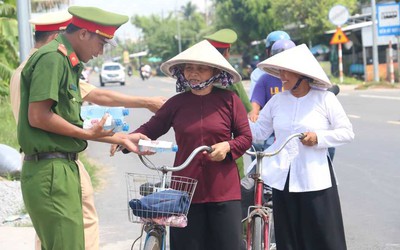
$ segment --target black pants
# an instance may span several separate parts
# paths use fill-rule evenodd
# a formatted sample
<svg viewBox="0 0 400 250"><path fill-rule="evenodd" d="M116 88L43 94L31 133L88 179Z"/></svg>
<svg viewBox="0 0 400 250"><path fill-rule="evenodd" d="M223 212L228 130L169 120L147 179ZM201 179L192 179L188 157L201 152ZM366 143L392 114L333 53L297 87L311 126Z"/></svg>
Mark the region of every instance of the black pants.
<svg viewBox="0 0 400 250"><path fill-rule="evenodd" d="M170 244L171 250L239 250L241 242L241 207L239 199L238 201L231 201L215 203L192 204L188 214L188 225L184 228L170 228Z"/></svg>
<svg viewBox="0 0 400 250"><path fill-rule="evenodd" d="M318 191L295 193L288 192L289 175L283 191L273 189L273 202L275 230L276 241L278 250L347 250L339 198L336 183L331 164L330 165L330 171L332 183L332 187L324 190Z"/></svg>

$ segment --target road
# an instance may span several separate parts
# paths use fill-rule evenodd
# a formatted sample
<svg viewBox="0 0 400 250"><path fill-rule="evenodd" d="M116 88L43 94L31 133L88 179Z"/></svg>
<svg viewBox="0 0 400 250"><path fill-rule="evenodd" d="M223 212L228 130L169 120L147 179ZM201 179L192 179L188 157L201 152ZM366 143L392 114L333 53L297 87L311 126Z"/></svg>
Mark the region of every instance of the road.
<svg viewBox="0 0 400 250"><path fill-rule="evenodd" d="M400 139L400 90L369 90L351 91L343 89L338 97L351 120L356 136L353 143L337 148L334 163L338 180L348 248L350 250L360 250L373 249L392 250L400 249L400 173L398 169L397 154L400 150L398 143ZM141 172L146 171L134 154L124 155L120 154L114 157L108 157L109 145L91 142L87 151L88 155L102 165L101 171L104 181L95 196L100 222L101 250L110 250L129 249L133 241L140 233L140 224L129 223L127 215L127 202L124 172ZM116 84L106 85L105 88L134 95L150 96L161 95L169 97L175 94L175 85L172 79L154 77L147 81L143 81L138 78L129 78L124 88ZM149 119L152 114L144 109L131 110L128 121L132 129L136 128ZM173 155L165 153L153 157L155 162L166 164L172 164ZM161 139L175 141L171 131ZM98 79L92 78L92 83L98 84ZM249 164L247 156L245 160Z"/></svg>

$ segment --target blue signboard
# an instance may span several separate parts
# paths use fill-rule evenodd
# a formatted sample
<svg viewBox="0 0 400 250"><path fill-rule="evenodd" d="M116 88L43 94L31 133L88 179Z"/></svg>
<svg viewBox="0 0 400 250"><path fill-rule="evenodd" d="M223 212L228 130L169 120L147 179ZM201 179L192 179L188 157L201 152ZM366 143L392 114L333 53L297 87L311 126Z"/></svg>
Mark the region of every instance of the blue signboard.
<svg viewBox="0 0 400 250"><path fill-rule="evenodd" d="M377 10L378 32L378 36L395 36L400 35L400 18L399 14L400 10L400 4L398 3L391 3L387 4L379 4L375 6L377 6Z"/></svg>

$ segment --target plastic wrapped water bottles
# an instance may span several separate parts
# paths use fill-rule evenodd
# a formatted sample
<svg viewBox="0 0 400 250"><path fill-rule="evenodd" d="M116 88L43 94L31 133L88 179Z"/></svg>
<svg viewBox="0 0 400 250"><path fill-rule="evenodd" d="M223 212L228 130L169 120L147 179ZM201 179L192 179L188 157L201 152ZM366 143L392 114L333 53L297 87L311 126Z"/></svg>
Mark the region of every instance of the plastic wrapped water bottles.
<svg viewBox="0 0 400 250"><path fill-rule="evenodd" d="M139 150L143 152L143 151L156 152L176 152L178 151L178 147L175 143L166 141L152 140L144 140L140 139L138 144L139 146Z"/></svg>
<svg viewBox="0 0 400 250"><path fill-rule="evenodd" d="M83 120L83 128L88 129L92 128L94 124L99 122L106 113L110 114L109 115L104 125L104 129L107 130L113 129L114 132L129 131L129 125L125 121L125 116L129 115L129 110L124 107L112 107L93 105L81 106L81 116Z"/></svg>
<svg viewBox="0 0 400 250"><path fill-rule="evenodd" d="M124 117L129 115L129 109L128 109L124 107L112 107L93 105L87 105L81 107L81 116L83 119L88 118L100 118L100 119L105 115L103 114L108 113L115 119L124 119Z"/></svg>

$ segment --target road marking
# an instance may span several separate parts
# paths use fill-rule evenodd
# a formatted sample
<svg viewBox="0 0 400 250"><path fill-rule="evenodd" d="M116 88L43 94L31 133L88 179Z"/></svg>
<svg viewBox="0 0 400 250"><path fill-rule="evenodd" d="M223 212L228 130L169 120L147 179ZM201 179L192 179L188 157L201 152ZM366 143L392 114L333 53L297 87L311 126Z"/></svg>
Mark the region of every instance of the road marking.
<svg viewBox="0 0 400 250"><path fill-rule="evenodd" d="M385 96L371 95L360 95L361 97L370 98L382 99L395 100L400 100L400 97Z"/></svg>
<svg viewBox="0 0 400 250"><path fill-rule="evenodd" d="M400 125L400 121L387 121L387 123L391 124Z"/></svg>
<svg viewBox="0 0 400 250"><path fill-rule="evenodd" d="M355 115L353 115L349 114L348 116L349 118L353 118L358 119L362 117Z"/></svg>

